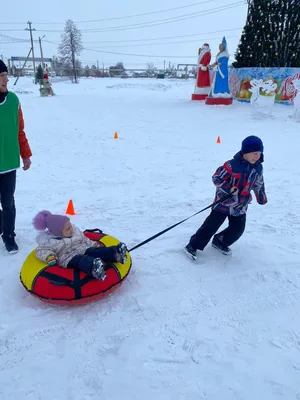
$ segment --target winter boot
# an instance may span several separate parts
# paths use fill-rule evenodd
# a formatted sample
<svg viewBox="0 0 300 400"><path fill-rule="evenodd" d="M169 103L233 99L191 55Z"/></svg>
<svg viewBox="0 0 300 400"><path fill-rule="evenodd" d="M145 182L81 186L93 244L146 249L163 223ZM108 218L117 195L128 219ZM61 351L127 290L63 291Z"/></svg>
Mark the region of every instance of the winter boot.
<svg viewBox="0 0 300 400"><path fill-rule="evenodd" d="M217 236L214 236L212 243L212 247L213 247L221 252L222 254L227 255L231 255L231 249L226 245L224 243L221 238L216 235Z"/></svg>
<svg viewBox="0 0 300 400"><path fill-rule="evenodd" d="M126 252L128 251L128 250L125 244L121 242L116 246L115 255L116 262L123 264L126 262L127 258Z"/></svg>
<svg viewBox="0 0 300 400"><path fill-rule="evenodd" d="M192 247L190 243L184 248L186 254L192 259L195 260L197 259L197 250Z"/></svg>
<svg viewBox="0 0 300 400"><path fill-rule="evenodd" d="M106 273L105 272L103 263L101 259L99 258L95 258L97 259L94 259L93 265L91 273L93 277L102 281L104 281L106 277Z"/></svg>
<svg viewBox="0 0 300 400"><path fill-rule="evenodd" d="M5 238L2 234L2 239L4 243L4 245L6 249L9 254L15 254L17 253L19 249L18 246L15 241L14 236L14 235L5 236Z"/></svg>

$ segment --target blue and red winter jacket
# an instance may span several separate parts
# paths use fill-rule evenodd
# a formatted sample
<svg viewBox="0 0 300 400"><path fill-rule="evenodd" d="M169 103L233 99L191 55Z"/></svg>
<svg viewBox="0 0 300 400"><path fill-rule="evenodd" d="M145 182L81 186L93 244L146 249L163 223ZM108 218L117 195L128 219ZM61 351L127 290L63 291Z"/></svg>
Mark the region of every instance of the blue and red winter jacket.
<svg viewBox="0 0 300 400"><path fill-rule="evenodd" d="M237 194L213 207L214 210L230 215L235 216L246 214L249 204L252 200L251 190L253 190L255 194L258 203L262 205L267 203L267 197L265 192L262 163L263 161L263 157L253 165L246 161L240 152L235 155L233 159L228 161L217 169L212 178L213 182L217 188L216 192L215 201L219 200L225 194L229 194L231 189L235 186L239 191Z"/></svg>

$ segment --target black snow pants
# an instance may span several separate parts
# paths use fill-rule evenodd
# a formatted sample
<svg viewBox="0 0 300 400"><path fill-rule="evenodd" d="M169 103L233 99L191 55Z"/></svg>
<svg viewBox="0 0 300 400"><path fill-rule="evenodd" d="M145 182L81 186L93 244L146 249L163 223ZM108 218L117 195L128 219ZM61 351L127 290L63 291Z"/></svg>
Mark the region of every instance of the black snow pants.
<svg viewBox="0 0 300 400"><path fill-rule="evenodd" d="M16 210L15 205L14 196L16 185L16 170L6 173L0 174L0 199L2 211L0 208L0 235L3 234L3 240L11 238L15 236L15 228Z"/></svg>
<svg viewBox="0 0 300 400"><path fill-rule="evenodd" d="M219 237L222 241L228 247L237 241L242 235L245 229L246 221L246 213L239 216L233 216L229 215L213 210L212 210L210 214L206 219L202 225L197 231L190 239L190 244L194 249L203 250L224 222L228 217L229 224L227 228L217 234L216 237Z"/></svg>
<svg viewBox="0 0 300 400"><path fill-rule="evenodd" d="M95 258L100 258L104 262L115 262L116 260L115 254L116 246L111 246L109 247L95 247L97 248L91 247L86 250L85 254L75 256L70 260L68 264L68 268L73 268L78 269L84 272L90 276Z"/></svg>

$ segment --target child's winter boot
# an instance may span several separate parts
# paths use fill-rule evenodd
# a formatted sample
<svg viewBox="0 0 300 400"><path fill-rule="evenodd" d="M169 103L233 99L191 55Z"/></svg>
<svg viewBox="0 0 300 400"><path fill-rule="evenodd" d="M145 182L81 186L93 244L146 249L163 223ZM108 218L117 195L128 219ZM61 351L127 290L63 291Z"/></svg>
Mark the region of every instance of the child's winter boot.
<svg viewBox="0 0 300 400"><path fill-rule="evenodd" d="M116 262L123 264L126 262L127 258L126 252L128 251L127 247L124 243L120 242L116 247L115 254Z"/></svg>
<svg viewBox="0 0 300 400"><path fill-rule="evenodd" d="M106 277L106 273L105 272L103 263L101 259L99 258L95 258L97 259L94 259L92 270L91 272L93 277L102 281L104 281Z"/></svg>

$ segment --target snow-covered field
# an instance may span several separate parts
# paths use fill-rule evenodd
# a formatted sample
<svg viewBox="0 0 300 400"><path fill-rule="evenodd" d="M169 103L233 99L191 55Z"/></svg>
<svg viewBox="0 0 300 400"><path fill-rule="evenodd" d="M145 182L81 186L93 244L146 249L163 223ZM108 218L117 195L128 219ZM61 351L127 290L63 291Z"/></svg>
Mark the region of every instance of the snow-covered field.
<svg viewBox="0 0 300 400"><path fill-rule="evenodd" d="M189 100L195 83L161 80L83 79L78 86L65 81L54 84L55 98L39 98L38 88L25 78L9 88L17 92L22 103L27 135L34 154L30 172L19 171L16 191L18 255L8 256L0 249L0 400L42 400L247 400L300 399L300 274L299 161L300 125L291 121L292 107L276 106L273 118L254 117L248 104L235 103L230 107L210 107ZM42 209L64 214L69 198L73 200L77 215L71 220L81 228L99 228L132 246L211 203L215 194L211 178L215 169L239 150L242 139L251 134L259 135L265 143L264 172L269 203L262 207L254 201L249 208L246 232L232 248L233 256L227 258L208 246L195 264L181 250L210 211L201 214L132 253L134 267L124 285L112 295L92 304L76 308L51 306L31 297L19 283L19 271L26 256L35 246L35 232L30 224L33 216ZM112 139L117 130L120 139ZM222 144L215 144L219 135Z"/></svg>

